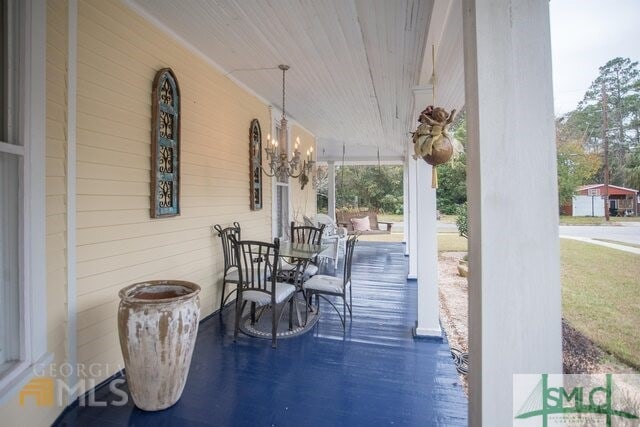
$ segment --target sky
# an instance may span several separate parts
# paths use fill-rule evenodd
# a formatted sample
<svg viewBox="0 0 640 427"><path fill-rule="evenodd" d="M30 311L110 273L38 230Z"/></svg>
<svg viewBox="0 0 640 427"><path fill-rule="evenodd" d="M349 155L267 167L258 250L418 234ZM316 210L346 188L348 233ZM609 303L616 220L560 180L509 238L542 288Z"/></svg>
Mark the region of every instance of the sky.
<svg viewBox="0 0 640 427"><path fill-rule="evenodd" d="M609 60L619 56L629 58L633 61L640 61L640 0L550 0L551 34L553 65L554 100L556 116L574 110L593 80L597 77L599 68Z"/></svg>

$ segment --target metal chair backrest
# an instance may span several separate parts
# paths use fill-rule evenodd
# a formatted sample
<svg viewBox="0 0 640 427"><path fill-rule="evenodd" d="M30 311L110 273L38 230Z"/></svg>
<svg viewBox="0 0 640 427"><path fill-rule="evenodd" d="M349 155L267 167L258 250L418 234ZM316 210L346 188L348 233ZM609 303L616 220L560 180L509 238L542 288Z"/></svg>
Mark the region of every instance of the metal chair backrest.
<svg viewBox="0 0 640 427"><path fill-rule="evenodd" d="M296 226L292 220L291 225L291 233L290 237L292 243L301 243L319 245L321 244L323 232L325 227L324 223L319 227L315 227L307 225Z"/></svg>
<svg viewBox="0 0 640 427"><path fill-rule="evenodd" d="M272 301L275 301L275 287L277 279L277 269L280 243L278 238L275 238L273 243L254 241L237 241L232 235L230 239L233 242L237 257L240 282L244 284L240 288L240 292L251 290L263 292L271 294Z"/></svg>
<svg viewBox="0 0 640 427"><path fill-rule="evenodd" d="M238 266L238 262L234 248L233 243L229 237L233 236L237 242L241 240L241 231L239 222L234 222L232 226L227 227L223 229L219 224L214 225L214 229L218 232L218 236L220 237L222 246L224 261L224 275L226 275L231 268Z"/></svg>
<svg viewBox="0 0 640 427"><path fill-rule="evenodd" d="M348 283L351 279L351 273L353 254L355 246L357 242L359 235L355 234L349 237L346 244L345 254L344 261L344 273L343 277L344 281L344 284Z"/></svg>

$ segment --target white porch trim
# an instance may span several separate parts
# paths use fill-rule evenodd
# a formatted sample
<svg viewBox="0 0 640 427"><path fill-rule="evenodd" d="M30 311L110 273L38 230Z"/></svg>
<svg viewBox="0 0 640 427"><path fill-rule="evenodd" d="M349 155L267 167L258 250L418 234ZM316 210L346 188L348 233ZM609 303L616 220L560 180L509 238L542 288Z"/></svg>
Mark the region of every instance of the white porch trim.
<svg viewBox="0 0 640 427"><path fill-rule="evenodd" d="M508 425L513 424L513 375L520 373L562 373L562 362L557 183L548 2L524 0L499 1L491 0L465 0L463 6L465 85L468 132L469 256L469 426Z"/></svg>
<svg viewBox="0 0 640 427"><path fill-rule="evenodd" d="M77 94L77 38L78 24L77 20L78 8L77 0L68 0L68 43L67 86L67 151L66 155L67 195L66 199L67 229L66 245L67 249L67 360L72 368L67 382L72 385L77 383L77 285L76 262L77 258L76 237L76 183L77 171L76 152ZM77 398L77 391L72 387L67 401L68 405Z"/></svg>

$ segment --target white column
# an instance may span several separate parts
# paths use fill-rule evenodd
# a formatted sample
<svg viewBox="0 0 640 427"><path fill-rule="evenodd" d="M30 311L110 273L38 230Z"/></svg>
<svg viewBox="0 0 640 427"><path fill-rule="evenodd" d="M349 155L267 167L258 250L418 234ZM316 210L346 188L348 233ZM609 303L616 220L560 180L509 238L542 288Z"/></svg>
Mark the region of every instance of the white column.
<svg viewBox="0 0 640 427"><path fill-rule="evenodd" d="M409 234L408 230L409 216L408 175L408 157L404 156L406 157L403 164L403 243L405 243L405 256L409 255Z"/></svg>
<svg viewBox="0 0 640 427"><path fill-rule="evenodd" d="M525 0L464 0L463 7L466 106L468 129L468 147L469 243L469 333L470 361L469 384L469 421L471 426L513 425L513 373L561 373L562 369L557 187L548 2Z"/></svg>
<svg viewBox="0 0 640 427"><path fill-rule="evenodd" d="M328 214L335 222L336 218L336 197L335 192L336 188L335 181L335 161L329 161L328 164Z"/></svg>
<svg viewBox="0 0 640 427"><path fill-rule="evenodd" d="M413 335L420 337L441 337L441 331L439 319L437 237L436 202L436 191L431 187L432 167L421 159L416 161L412 160L416 165L417 201L416 199L418 219L416 233L418 261L417 266L418 298L418 317Z"/></svg>
<svg viewBox="0 0 640 427"><path fill-rule="evenodd" d="M411 212L411 240L412 244L410 258L410 269L414 267L418 286L418 297L417 306L418 316L413 334L417 337L441 337L441 330L439 320L437 239L436 200L436 191L431 186L431 179L432 167L421 159L417 160L409 158L410 168L410 181L414 188L411 195L415 202L415 208ZM420 111L433 102L433 90L431 86L414 87L414 117L418 116ZM411 143L408 151L413 154L413 147Z"/></svg>
<svg viewBox="0 0 640 427"><path fill-rule="evenodd" d="M409 217L409 237L408 241L409 257L409 264L408 279L417 279L417 259L418 259L416 231L417 227L417 206L416 199L417 190L416 179L416 161L409 157L408 164L408 175Z"/></svg>

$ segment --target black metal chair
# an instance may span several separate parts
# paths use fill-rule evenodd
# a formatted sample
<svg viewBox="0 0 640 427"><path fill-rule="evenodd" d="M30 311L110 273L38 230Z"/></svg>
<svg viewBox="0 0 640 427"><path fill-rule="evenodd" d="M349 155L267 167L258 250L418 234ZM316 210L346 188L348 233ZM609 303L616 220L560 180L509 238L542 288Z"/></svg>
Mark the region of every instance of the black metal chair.
<svg viewBox="0 0 640 427"><path fill-rule="evenodd" d="M319 227L317 227L306 225L296 225L292 220L291 225L290 237L292 243L301 243L317 245L321 245L323 233L325 228L325 224L323 224ZM308 278L318 273L318 266L317 257L306 266L304 273L304 278ZM295 271L297 267L296 260L290 260L290 262L283 261L281 265L281 271Z"/></svg>
<svg viewBox="0 0 640 427"><path fill-rule="evenodd" d="M346 313L348 308L350 319L352 319L352 300L351 277L351 272L354 249L358 239L358 234L354 234L347 239L344 261L344 269L342 278L333 276L323 275L316 275L310 278L303 283L303 289L307 298L311 300L314 295L316 296L317 309L319 310L320 304L320 298L325 299L337 312L341 320L344 330L346 326ZM343 314L327 296L334 296L342 298L343 302ZM347 288L349 295L349 303L346 302L347 292Z"/></svg>
<svg viewBox="0 0 640 427"><path fill-rule="evenodd" d="M230 237L233 236L238 242L241 238L241 230L239 222L234 222L232 226L227 227L223 229L219 224L213 226L221 240L224 260L224 269L220 307L220 312L222 311L227 300L237 289L239 281L238 266L238 262L234 248ZM225 295L227 283L235 284L237 288Z"/></svg>
<svg viewBox="0 0 640 427"><path fill-rule="evenodd" d="M239 282L243 284L237 287L238 291L236 316L235 320L234 341L237 337L241 319L247 302L251 302L251 321L254 325L256 321L256 308L271 306L272 326L272 347L276 349L277 341L277 331L286 303L289 303L289 330L293 330L293 296L296 290L295 285L277 281L278 273L279 239L275 238L273 243L253 241L237 241L234 236L230 236L235 250L238 262Z"/></svg>

